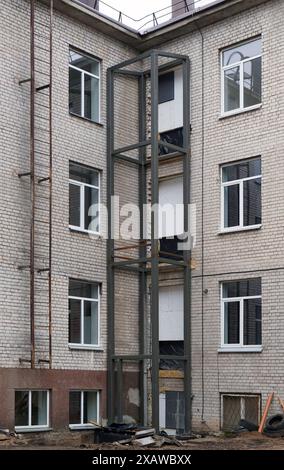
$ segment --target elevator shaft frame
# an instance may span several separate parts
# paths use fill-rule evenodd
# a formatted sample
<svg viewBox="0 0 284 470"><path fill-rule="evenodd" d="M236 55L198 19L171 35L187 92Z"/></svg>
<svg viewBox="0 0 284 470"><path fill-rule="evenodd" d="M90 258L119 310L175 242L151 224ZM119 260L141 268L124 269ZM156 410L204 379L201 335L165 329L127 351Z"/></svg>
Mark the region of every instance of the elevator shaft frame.
<svg viewBox="0 0 284 470"><path fill-rule="evenodd" d="M165 258L159 254L159 240L155 232L155 223L157 215L152 210L151 217L151 256L147 258L147 248L144 242L140 244L138 259L133 260L115 261L114 242L112 230L113 218L112 197L114 193L114 163L117 159L137 166L139 173L140 241L143 242L143 204L147 203L146 188L146 170L150 164L151 174L151 206L159 203L159 163L181 157L183 165L184 232L188 232L189 225L188 206L190 202L190 126L189 103L190 88L189 75L190 64L188 56L156 50L152 50L109 68L107 74L108 153L107 170L108 236L107 252L108 270L108 388L108 422L112 423L115 417L114 409L116 409L116 417L120 422L123 416L122 399L123 362L138 362L140 369L140 423L146 425L144 372L146 360L151 360L152 425L158 432L160 427L159 406L159 364L161 359L171 359L183 361L184 367L185 433L191 433L191 250L184 250L181 261ZM184 356L168 356L160 355L159 346L159 268L166 263L183 271L184 285ZM139 274L139 355L117 355L115 345L115 273L116 269L125 269ZM158 81L159 73L178 66L182 66L183 88L183 146L179 147L163 141L162 145L172 151L169 155L159 155L160 143L158 121ZM139 88L139 142L115 150L114 138L115 122L114 95L116 74L137 77ZM152 327L151 340L151 354L145 354L145 298L148 274L151 279L151 300L150 315ZM151 136L147 140L146 117L146 79L151 82ZM132 65L140 65L145 60L150 61L150 69L138 71L131 69ZM125 153L138 148L139 158L135 159ZM145 158L148 145L151 150L151 160ZM169 62L159 65L159 59Z"/></svg>

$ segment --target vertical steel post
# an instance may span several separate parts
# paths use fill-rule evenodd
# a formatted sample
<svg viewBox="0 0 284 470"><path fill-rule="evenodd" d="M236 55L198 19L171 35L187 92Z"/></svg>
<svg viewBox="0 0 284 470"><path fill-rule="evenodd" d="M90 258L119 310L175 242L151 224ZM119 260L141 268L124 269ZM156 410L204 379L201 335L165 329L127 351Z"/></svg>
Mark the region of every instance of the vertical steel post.
<svg viewBox="0 0 284 470"><path fill-rule="evenodd" d="M117 415L117 419L118 423L122 423L123 421L123 362L121 358L118 358L116 362L117 366L116 373L116 380L117 386L116 395Z"/></svg>
<svg viewBox="0 0 284 470"><path fill-rule="evenodd" d="M139 166L139 200L140 222L140 242L144 241L144 216L143 207L147 200L146 175L145 161L146 159L146 148L142 146L139 150L140 165ZM146 271L141 271L139 274L139 350L140 355L145 355L145 314L145 300L147 285ZM145 79L144 74L140 74L138 86L139 86L139 141L141 142L146 140L146 112ZM146 408L147 402L145 395L147 392L147 383L145 383L145 361L141 359L140 364L139 380L140 400L140 406L139 410L140 414L140 422L143 426L147 424ZM147 249L145 244L141 244L139 250L139 258L146 258ZM142 266L146 267L145 262Z"/></svg>
<svg viewBox="0 0 284 470"><path fill-rule="evenodd" d="M158 184L158 167L158 111L158 53L154 50L151 54L151 202L152 206L151 219L151 305L152 338L152 425L158 433L159 429L159 243L157 230L158 228L158 219L157 206L159 201Z"/></svg>
<svg viewBox="0 0 284 470"><path fill-rule="evenodd" d="M49 264L48 279L49 283L48 288L49 305L48 309L49 323L49 368L52 369L52 187L53 165L53 152L52 129L52 110L53 102L52 104L53 70L53 55L52 51L53 41L53 0L50 0L50 37L49 41L50 45L50 75L49 98Z"/></svg>
<svg viewBox="0 0 284 470"><path fill-rule="evenodd" d="M185 433L191 433L191 417L192 413L191 406L191 396L192 392L191 375L191 250L183 250L183 258L185 263L184 272L184 354L186 359L184 363L184 385L185 407ZM189 68L189 59L183 60L183 147L187 149L187 151L184 155L183 160L183 191L184 213L184 232L188 233L190 227L189 212L188 212L190 201L190 137L189 132L190 126L189 95L190 91ZM188 234L188 242L191 241L191 235Z"/></svg>
<svg viewBox="0 0 284 470"><path fill-rule="evenodd" d="M30 166L31 178L30 182L31 186L31 212L30 235L30 331L31 353L31 368L35 368L35 264L34 247L35 225L35 149L35 72L35 55L34 32L35 0L31 0L30 9L30 75L31 79L30 98Z"/></svg>
<svg viewBox="0 0 284 470"><path fill-rule="evenodd" d="M112 70L108 69L107 74L107 152L107 197L108 219L107 261L107 302L108 320L107 324L108 328L108 344L107 348L108 352L108 369L107 374L108 378L107 389L107 397L108 419L110 423L113 422L114 414L114 396L113 392L114 388L114 376L113 357L115 353L115 339L114 332L115 318L114 295L114 269L112 265L113 261L114 246L114 242L112 230L112 217L113 213L112 202L112 196L114 193L114 163L113 159L114 143L114 75Z"/></svg>

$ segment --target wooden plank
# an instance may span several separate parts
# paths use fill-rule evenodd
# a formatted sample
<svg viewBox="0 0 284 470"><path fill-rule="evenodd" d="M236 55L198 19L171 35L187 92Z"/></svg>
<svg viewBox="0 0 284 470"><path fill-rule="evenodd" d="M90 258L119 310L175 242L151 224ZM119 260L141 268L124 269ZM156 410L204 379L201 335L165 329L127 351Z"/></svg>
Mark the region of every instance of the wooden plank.
<svg viewBox="0 0 284 470"><path fill-rule="evenodd" d="M284 413L284 401L279 397L278 396L278 400L281 407Z"/></svg>
<svg viewBox="0 0 284 470"><path fill-rule="evenodd" d="M267 400L263 415L258 429L258 432L261 433L263 432L264 427L267 417L269 409L270 406L274 395L274 392L272 392L269 396Z"/></svg>
<svg viewBox="0 0 284 470"><path fill-rule="evenodd" d="M184 372L179 370L160 370L159 373L159 377L162 378L183 378L184 376Z"/></svg>

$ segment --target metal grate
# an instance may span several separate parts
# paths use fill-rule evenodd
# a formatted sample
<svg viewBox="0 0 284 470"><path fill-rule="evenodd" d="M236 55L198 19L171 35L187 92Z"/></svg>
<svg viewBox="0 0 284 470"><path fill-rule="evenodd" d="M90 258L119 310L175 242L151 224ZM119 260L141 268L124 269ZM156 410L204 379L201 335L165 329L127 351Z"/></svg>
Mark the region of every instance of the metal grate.
<svg viewBox="0 0 284 470"><path fill-rule="evenodd" d="M222 430L228 432L232 431L237 428L241 419L244 419L253 423L257 425L259 423L260 401L260 395L248 395L226 394L221 394L222 416Z"/></svg>

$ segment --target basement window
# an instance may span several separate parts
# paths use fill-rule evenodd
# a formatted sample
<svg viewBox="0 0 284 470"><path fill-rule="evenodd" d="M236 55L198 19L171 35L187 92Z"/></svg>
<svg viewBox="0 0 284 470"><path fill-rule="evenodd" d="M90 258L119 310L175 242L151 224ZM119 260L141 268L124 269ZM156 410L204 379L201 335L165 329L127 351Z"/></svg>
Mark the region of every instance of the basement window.
<svg viewBox="0 0 284 470"><path fill-rule="evenodd" d="M261 211L261 158L259 157L237 163L223 166L221 170L222 174L221 215L221 230L225 232L248 229L259 228L262 222Z"/></svg>
<svg viewBox="0 0 284 470"><path fill-rule="evenodd" d="M228 394L221 394L221 405L222 427L222 431L230 432L238 428L240 420L244 419L256 425L260 424L259 423L260 411L260 395L250 395Z"/></svg>
<svg viewBox="0 0 284 470"><path fill-rule="evenodd" d="M99 332L100 304L100 299L99 284L95 283L91 283L74 280L69 280L69 345L74 348L91 349L99 348L100 337Z"/></svg>
<svg viewBox="0 0 284 470"><path fill-rule="evenodd" d="M222 291L222 342L221 349L234 352L239 350L251 352L261 351L261 334L262 314L261 279L259 278L245 280L224 282L221 287Z"/></svg>
<svg viewBox="0 0 284 470"><path fill-rule="evenodd" d="M43 390L28 390L30 391L17 390L15 393L15 431L35 430L39 431L44 430L49 428L49 391Z"/></svg>
<svg viewBox="0 0 284 470"><path fill-rule="evenodd" d="M70 49L69 54L69 109L70 113L98 123L100 120L100 61L85 54L80 53L74 50Z"/></svg>
<svg viewBox="0 0 284 470"><path fill-rule="evenodd" d="M99 234L100 228L100 173L98 170L70 162L69 171L69 225L70 229L83 232Z"/></svg>
<svg viewBox="0 0 284 470"><path fill-rule="evenodd" d="M89 427L93 428L95 424L90 421L98 422L99 418L99 391L70 391L69 396L69 420L71 429L85 429Z"/></svg>
<svg viewBox="0 0 284 470"><path fill-rule="evenodd" d="M158 103L161 104L169 101L174 100L174 79L175 75L173 70L170 72L159 75L159 99Z"/></svg>
<svg viewBox="0 0 284 470"><path fill-rule="evenodd" d="M228 48L222 52L222 114L226 115L251 109L259 106L261 102L261 38L257 38L235 46Z"/></svg>

